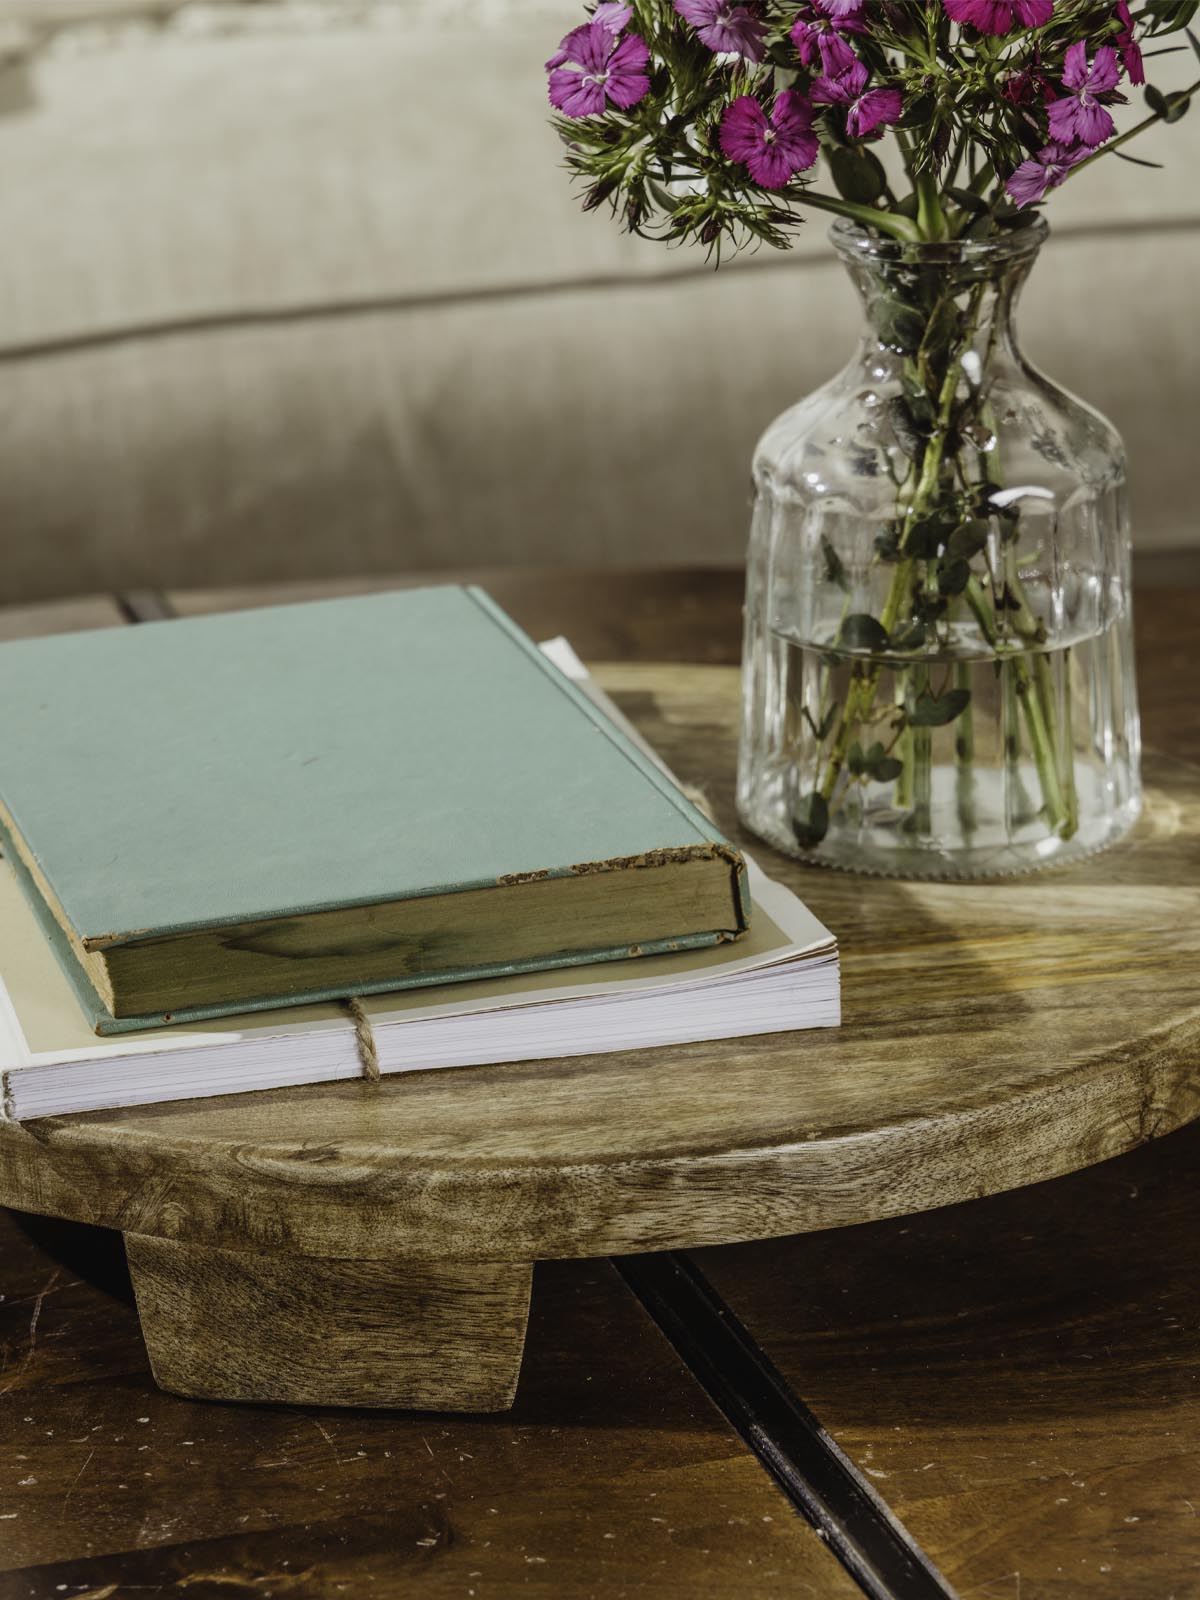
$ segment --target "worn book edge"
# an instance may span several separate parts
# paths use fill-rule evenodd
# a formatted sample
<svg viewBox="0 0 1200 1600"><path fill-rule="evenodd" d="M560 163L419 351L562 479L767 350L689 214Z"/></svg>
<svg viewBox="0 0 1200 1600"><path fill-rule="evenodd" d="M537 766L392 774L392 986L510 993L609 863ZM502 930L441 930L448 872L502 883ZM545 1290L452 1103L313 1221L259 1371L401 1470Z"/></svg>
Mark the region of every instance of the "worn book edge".
<svg viewBox="0 0 1200 1600"><path fill-rule="evenodd" d="M113 1017L77 958L69 940L33 884L25 863L0 823L0 844L50 945L94 1031L104 1037L156 1027L216 1020L228 1015L264 1011L469 980L498 977L676 951L710 947L736 939L748 924L744 917L737 931L718 931L593 950L572 951L556 957L495 964L458 971L426 974L401 982L394 979L348 987L343 985L227 1005L186 1006L170 1012ZM736 868L731 864L734 907L743 903L739 890L746 866L739 854Z"/></svg>

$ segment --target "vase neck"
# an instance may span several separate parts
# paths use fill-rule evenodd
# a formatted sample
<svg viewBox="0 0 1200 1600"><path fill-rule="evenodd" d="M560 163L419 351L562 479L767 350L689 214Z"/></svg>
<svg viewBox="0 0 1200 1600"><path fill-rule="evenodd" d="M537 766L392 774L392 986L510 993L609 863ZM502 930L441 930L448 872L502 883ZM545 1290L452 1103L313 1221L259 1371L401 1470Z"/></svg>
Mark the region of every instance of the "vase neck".
<svg viewBox="0 0 1200 1600"><path fill-rule="evenodd" d="M976 244L899 247L835 229L835 241L866 311L863 356L875 360L883 353L917 363L924 377L942 367L950 351L961 357L972 351L984 369L1003 359L1019 359L1014 310L1045 233L1044 225L998 241Z"/></svg>

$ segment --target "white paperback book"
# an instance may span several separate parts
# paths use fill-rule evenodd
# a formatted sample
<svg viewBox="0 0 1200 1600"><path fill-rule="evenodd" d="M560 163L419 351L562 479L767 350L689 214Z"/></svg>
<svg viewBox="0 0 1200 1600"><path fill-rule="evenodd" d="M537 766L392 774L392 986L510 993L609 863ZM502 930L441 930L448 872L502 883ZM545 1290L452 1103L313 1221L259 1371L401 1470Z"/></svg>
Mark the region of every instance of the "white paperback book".
<svg viewBox="0 0 1200 1600"><path fill-rule="evenodd" d="M399 992L364 999L382 1074L586 1055L832 1026L841 1022L837 942L791 890L773 881L749 858L752 928L735 944L595 966L590 977L579 967ZM15 1120L356 1078L363 1070L354 1023L337 1004L305 1006L103 1039L93 1033L8 865L0 862L0 1083L4 1116ZM549 658L662 767L661 761L587 673L565 639L541 646Z"/></svg>

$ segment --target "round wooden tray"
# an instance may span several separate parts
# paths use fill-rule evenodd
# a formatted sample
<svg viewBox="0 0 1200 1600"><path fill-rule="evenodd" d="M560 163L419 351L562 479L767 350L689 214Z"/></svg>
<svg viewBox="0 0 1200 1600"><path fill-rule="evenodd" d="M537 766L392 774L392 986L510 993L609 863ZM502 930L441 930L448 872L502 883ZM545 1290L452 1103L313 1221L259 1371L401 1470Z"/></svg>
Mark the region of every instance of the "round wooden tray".
<svg viewBox="0 0 1200 1600"><path fill-rule="evenodd" d="M693 1246L845 1225L934 1207L1055 1176L1114 1155L1200 1115L1200 768L1149 753L1146 812L1129 842L1072 870L979 886L899 883L810 870L741 835L731 807L739 678L734 668L624 665L596 674L683 779L706 789L720 825L795 887L842 941L845 1022L841 1029L653 1051L392 1077L377 1087L343 1084L0 1125L0 1202L123 1230L156 1376L167 1388L223 1397L476 1407L508 1404L516 1381L533 1260ZM321 1353L317 1331L336 1342L337 1362Z"/></svg>

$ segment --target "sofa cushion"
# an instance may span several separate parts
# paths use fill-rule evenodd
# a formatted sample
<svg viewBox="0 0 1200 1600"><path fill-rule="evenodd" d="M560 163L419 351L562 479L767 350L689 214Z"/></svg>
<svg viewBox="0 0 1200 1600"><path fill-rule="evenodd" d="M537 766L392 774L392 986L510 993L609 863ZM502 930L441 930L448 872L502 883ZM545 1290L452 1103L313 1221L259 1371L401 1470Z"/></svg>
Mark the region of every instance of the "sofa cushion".
<svg viewBox="0 0 1200 1600"><path fill-rule="evenodd" d="M480 562L735 561L744 547L749 453L769 418L840 365L857 330L857 310L817 217L790 254L744 257L714 274L695 256L648 245L577 209L546 121L542 61L574 14L517 23L502 9L469 25L415 25L391 7L385 23L269 30L258 6L253 27L172 28L84 48L63 38L33 68L31 109L0 122L0 359L0 511L8 531L8 597L35 598L68 589L224 582ZM1200 150L1200 117L1154 133L1139 152L1171 161L1162 175L1098 162L1055 198L1059 229L1028 290L1024 319L1032 357L1112 416L1130 443L1139 541L1158 547L1194 538L1178 417L1194 410L1200 378L1196 341L1183 339L1199 257L1200 211L1187 172Z"/></svg>

